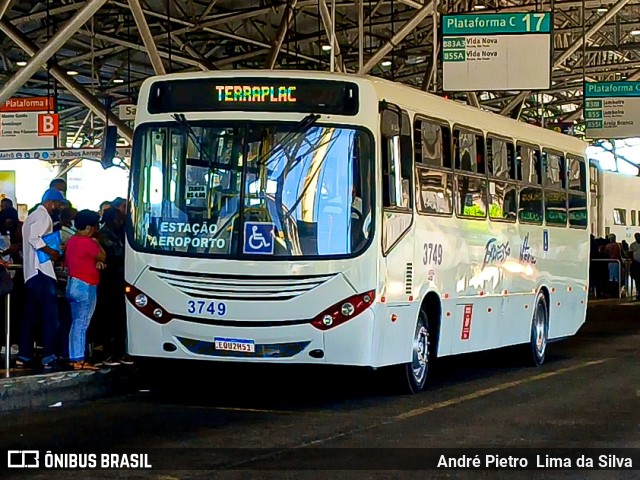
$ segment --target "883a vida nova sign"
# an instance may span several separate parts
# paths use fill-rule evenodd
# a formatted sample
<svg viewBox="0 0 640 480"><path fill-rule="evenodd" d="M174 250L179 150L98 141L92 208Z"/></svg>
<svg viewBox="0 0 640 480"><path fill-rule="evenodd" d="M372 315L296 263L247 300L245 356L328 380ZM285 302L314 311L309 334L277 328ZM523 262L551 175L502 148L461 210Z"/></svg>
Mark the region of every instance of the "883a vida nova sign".
<svg viewBox="0 0 640 480"><path fill-rule="evenodd" d="M546 89L550 88L552 40L552 14L548 12L527 12L523 13L447 15L442 16L442 38L443 90L449 91L500 90L531 90Z"/></svg>

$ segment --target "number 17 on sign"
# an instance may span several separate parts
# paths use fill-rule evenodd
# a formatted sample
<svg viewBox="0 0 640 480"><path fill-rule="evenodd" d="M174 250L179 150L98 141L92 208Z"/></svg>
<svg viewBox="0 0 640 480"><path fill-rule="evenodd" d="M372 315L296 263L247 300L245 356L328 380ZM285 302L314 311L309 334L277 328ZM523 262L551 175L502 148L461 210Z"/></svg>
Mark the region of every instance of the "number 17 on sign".
<svg viewBox="0 0 640 480"><path fill-rule="evenodd" d="M522 19L525 25L526 32L538 32L542 30L543 22L545 17L545 13L530 13L525 15Z"/></svg>

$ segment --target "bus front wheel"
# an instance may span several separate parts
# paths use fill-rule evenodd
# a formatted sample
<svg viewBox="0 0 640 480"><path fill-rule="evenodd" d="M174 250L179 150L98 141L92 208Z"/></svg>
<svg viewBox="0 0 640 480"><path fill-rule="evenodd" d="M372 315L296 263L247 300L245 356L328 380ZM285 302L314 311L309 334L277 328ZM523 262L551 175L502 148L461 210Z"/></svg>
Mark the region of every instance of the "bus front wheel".
<svg viewBox="0 0 640 480"><path fill-rule="evenodd" d="M531 325L530 352L530 363L534 366L540 366L544 363L548 341L549 321L549 311L545 295L541 291L537 297Z"/></svg>
<svg viewBox="0 0 640 480"><path fill-rule="evenodd" d="M412 344L412 359L409 363L402 365L402 371L405 389L408 393L415 394L422 392L426 387L429 371L430 349L429 324L427 316L425 312L421 311L417 321Z"/></svg>

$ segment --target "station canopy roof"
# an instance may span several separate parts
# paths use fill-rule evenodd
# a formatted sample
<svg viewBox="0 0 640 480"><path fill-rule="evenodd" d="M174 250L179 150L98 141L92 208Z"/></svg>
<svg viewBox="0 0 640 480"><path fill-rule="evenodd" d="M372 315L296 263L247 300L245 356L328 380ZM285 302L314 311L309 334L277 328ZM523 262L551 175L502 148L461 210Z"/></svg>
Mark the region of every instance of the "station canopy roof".
<svg viewBox="0 0 640 480"><path fill-rule="evenodd" d="M138 89L144 79L161 71L174 72L275 67L283 69L329 70L331 54L332 0L0 0L0 29L4 34L0 40L0 86L4 84L21 70L30 56L24 49L25 42L40 50L75 16L92 3L103 4L77 31L68 33L47 66L32 76L15 94L39 96L57 94L62 128L73 134L86 122L88 112L86 99L82 102L50 73L54 70L85 87L91 96L100 101L110 98L114 104L135 102ZM557 0L553 3L525 0L441 0L435 3L424 0L363 0L363 28L360 36L358 0L335 0L336 68L342 71L367 73L442 94L440 63L436 75L432 75L434 55L434 5L437 13L541 11L553 7L554 64L551 89L543 92L461 92L449 97L501 114L579 134L582 127L582 97L584 81L640 80L640 0L603 1L599 0ZM95 141L94 132L100 132L101 118L92 118L94 130L85 129L80 137L85 145ZM364 52L362 69L359 60L360 37Z"/></svg>

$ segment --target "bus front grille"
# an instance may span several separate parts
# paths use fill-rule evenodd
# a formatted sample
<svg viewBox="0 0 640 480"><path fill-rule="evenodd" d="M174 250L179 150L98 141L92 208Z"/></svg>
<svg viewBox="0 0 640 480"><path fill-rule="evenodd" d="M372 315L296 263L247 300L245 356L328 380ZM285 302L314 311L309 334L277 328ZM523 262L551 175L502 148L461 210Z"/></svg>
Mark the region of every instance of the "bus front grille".
<svg viewBox="0 0 640 480"><path fill-rule="evenodd" d="M175 271L151 267L150 269L162 280L183 293L192 297L222 300L271 301L280 301L292 299L310 291L331 279L335 275L297 276L262 276L213 274L194 272Z"/></svg>

